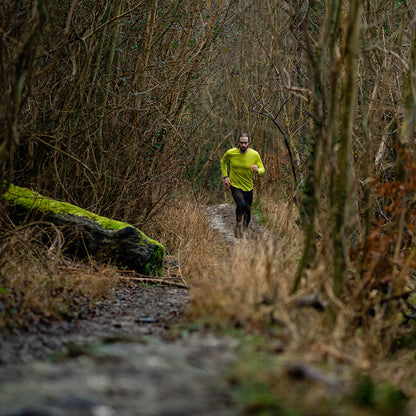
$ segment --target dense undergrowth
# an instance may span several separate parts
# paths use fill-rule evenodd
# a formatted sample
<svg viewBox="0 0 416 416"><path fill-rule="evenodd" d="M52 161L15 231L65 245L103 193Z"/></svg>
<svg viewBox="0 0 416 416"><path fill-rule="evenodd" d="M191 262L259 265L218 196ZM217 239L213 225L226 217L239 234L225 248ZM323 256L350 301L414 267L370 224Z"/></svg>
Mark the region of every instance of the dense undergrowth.
<svg viewBox="0 0 416 416"><path fill-rule="evenodd" d="M296 220L296 210L286 201L279 201L265 192L260 198L259 209L270 233L267 237L243 240L234 245L228 244L218 236L210 226L205 208L206 200L180 195L173 199L144 231L165 245L168 255L176 257L179 265L177 273L190 287L191 302L186 321L197 327L220 331L241 340L241 357L229 374L230 383L235 387L237 401L242 404L245 414L321 415L334 414L390 415L406 414L416 392L414 373L414 324L402 314L379 316L376 310L368 311L371 316L365 318L357 313L361 305L356 304L360 298L351 295L342 302L336 299L328 282L329 277L324 256L310 269L298 292L291 294L291 289L302 246L302 233ZM97 264L93 260L81 262L64 257L61 233L51 225L38 223L15 228L4 219L1 234L0 326L2 330L31 329L59 320L80 317L100 299L110 296L119 281L119 272L111 266ZM373 288L373 298L378 296Z"/></svg>
<svg viewBox="0 0 416 416"><path fill-rule="evenodd" d="M34 329L42 325L47 325L60 320L70 320L85 315L94 304L105 296L110 296L112 289L116 287L118 274L115 268L96 263L92 259L87 262L76 261L64 257L62 250L62 236L59 230L49 223L34 223L24 226L14 227L4 221L1 229L0 242L0 331L7 332L16 329Z"/></svg>
<svg viewBox="0 0 416 416"><path fill-rule="evenodd" d="M235 245L228 244L214 233L208 223L203 201L195 202L183 198L167 210L167 220L159 219L159 223L162 239L177 253L182 265L182 272L191 289L191 304L189 318L203 328L213 328L243 339L240 360L229 376L237 391L237 400L242 403L246 414L335 415L357 414L364 415L405 415L414 405L415 389L414 366L415 354L411 341L415 333L414 323L392 307L390 312L383 302L379 301L383 288L374 286L366 297L357 296L355 285L349 287L342 302L334 296L327 260L322 252L303 280L300 289L294 294L290 294L302 246L303 233L298 224L297 211L289 202L276 200L274 194L265 192L259 198L262 217L272 235L258 240L243 240ZM408 280L409 299L413 296L412 281Z"/></svg>
<svg viewBox="0 0 416 416"><path fill-rule="evenodd" d="M416 166L414 162L415 77L416 37L414 30L414 1L284 2L269 1L169 2L123 0L57 3L52 1L0 1L1 54L0 151L0 179L85 208L97 214L129 222L165 245L168 255L177 258L177 275L190 286L191 301L188 319L222 331L240 331L259 340L253 346L250 341L230 380L242 389L247 414L297 414L404 414L404 402L416 395L415 362L415 216ZM0 206L0 330L32 329L62 319L73 319L88 312L101 298L111 296L119 281L119 272L110 265L68 258L62 246L62 234L50 224L13 225ZM272 235L230 246L220 239L209 226L204 208L206 200L174 193L189 186L221 196L218 161L242 131L248 131L267 168L264 186L272 187L257 195L259 213ZM297 198L297 207L282 196L283 192ZM302 364L293 370L294 360Z"/></svg>

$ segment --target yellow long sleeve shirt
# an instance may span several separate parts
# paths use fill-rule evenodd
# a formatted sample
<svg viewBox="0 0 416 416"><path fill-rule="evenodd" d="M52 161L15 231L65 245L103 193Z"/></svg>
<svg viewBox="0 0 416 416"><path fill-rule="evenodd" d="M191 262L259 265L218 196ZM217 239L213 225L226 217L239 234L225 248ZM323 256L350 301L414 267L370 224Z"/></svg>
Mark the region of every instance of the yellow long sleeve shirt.
<svg viewBox="0 0 416 416"><path fill-rule="evenodd" d="M266 172L258 152L250 148L246 153L241 153L238 148L234 148L227 151L221 159L221 171L223 177L228 176L228 165L230 169L229 174L231 185L244 191L251 191L253 188L253 172L251 167L254 163L258 168L258 174L262 175Z"/></svg>

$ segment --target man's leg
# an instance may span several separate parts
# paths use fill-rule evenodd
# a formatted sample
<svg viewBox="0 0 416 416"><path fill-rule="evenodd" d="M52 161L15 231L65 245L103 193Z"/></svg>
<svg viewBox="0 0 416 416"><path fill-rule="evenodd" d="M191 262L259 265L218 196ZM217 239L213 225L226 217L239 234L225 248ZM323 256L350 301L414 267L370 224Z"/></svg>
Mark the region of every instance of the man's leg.
<svg viewBox="0 0 416 416"><path fill-rule="evenodd" d="M245 201L243 219L243 224L245 229L248 228L251 218L251 207L253 199L253 190L249 191L243 191L244 201Z"/></svg>
<svg viewBox="0 0 416 416"><path fill-rule="evenodd" d="M244 196L244 192L238 188L231 186L231 192L234 200L236 204L236 218L235 237L238 238L242 237L243 216L246 211L246 207L245 206L246 204Z"/></svg>

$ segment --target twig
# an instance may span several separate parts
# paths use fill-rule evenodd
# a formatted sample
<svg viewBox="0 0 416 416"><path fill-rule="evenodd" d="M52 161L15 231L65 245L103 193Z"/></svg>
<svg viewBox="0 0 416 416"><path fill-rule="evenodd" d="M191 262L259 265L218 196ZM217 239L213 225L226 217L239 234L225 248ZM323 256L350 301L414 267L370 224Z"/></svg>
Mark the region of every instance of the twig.
<svg viewBox="0 0 416 416"><path fill-rule="evenodd" d="M259 103L255 103L261 105L261 111L256 110L253 105L251 111L258 114L266 117L271 120L280 132L283 137L285 146L289 156L293 178L294 183L293 185L295 190L298 184L296 172L296 167L294 161L293 154L289 140L287 136L283 130L278 123L276 119L287 102L287 99L283 104L278 112L275 117L269 113L267 109L265 109L264 105Z"/></svg>
<svg viewBox="0 0 416 416"><path fill-rule="evenodd" d="M161 279L145 277L146 276L140 277L136 277L122 276L119 278L127 280L139 281L145 283L153 283L164 284L189 289L189 286L183 283L170 281L165 279Z"/></svg>

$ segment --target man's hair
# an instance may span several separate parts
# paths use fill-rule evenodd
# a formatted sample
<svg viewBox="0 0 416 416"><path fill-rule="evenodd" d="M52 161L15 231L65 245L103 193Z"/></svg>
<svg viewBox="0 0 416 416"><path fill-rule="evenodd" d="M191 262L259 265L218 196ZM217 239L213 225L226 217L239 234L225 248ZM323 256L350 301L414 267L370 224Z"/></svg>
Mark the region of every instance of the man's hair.
<svg viewBox="0 0 416 416"><path fill-rule="evenodd" d="M248 133L241 133L238 139L238 140L242 137L247 137L249 142L250 142L250 138Z"/></svg>

